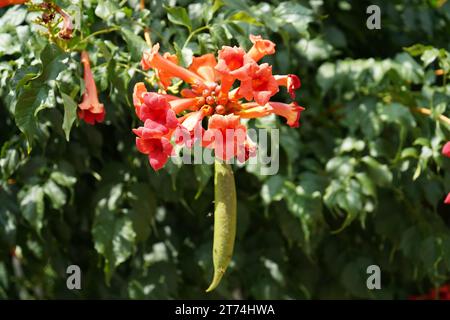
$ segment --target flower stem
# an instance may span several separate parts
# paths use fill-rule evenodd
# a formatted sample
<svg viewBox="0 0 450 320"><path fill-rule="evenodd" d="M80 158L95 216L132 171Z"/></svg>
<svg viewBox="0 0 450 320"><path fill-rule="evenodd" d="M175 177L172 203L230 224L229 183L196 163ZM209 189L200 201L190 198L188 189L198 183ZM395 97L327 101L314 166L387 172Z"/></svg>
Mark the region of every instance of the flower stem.
<svg viewBox="0 0 450 320"><path fill-rule="evenodd" d="M416 107L417 108L412 108L413 111L426 115L430 116L432 115L432 111L431 110L426 108ZM440 121L450 126L450 118L447 117L443 115L439 115L438 118Z"/></svg>

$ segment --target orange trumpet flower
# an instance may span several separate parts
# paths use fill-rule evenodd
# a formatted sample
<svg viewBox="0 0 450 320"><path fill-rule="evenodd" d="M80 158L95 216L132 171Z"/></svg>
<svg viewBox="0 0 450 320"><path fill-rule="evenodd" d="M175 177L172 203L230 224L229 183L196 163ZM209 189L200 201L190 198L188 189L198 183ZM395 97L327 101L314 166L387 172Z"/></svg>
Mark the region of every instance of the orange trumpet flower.
<svg viewBox="0 0 450 320"><path fill-rule="evenodd" d="M285 118L288 125L296 128L299 124L300 114L305 109L294 102L289 103L275 102L270 100L279 90L280 86L286 87L291 97L295 98L295 90L300 87L300 79L294 75L272 75L272 66L266 63L257 64L262 57L275 53L275 44L258 36L251 35L252 47L247 53L243 48L223 46L216 57L211 53L193 58L191 65L187 68L178 65L175 56L167 53L162 56L158 53L159 44L144 52L141 63L144 70L153 69L159 79L162 88L166 89L174 77L178 78L189 84L191 88L183 88L178 96L148 92L143 83L136 83L133 98L137 116L144 122L144 126L134 130L137 137L136 143L139 151L148 155L151 166L155 171L162 168L173 150L167 143L173 138L175 142L191 147L199 132L202 146L214 149L215 156L223 160L229 160L234 157L244 161L255 154L256 146L247 135L247 127L240 122L242 118L257 118L275 114ZM202 122L208 117L207 131L203 128Z"/></svg>
<svg viewBox="0 0 450 320"><path fill-rule="evenodd" d="M94 124L97 122L101 122L104 120L105 112L104 105L99 102L98 97L97 89L90 66L89 56L87 52L83 51L81 55L81 61L84 67L84 77L85 89L82 102L79 105L78 115L80 119L83 119L86 123L90 124Z"/></svg>

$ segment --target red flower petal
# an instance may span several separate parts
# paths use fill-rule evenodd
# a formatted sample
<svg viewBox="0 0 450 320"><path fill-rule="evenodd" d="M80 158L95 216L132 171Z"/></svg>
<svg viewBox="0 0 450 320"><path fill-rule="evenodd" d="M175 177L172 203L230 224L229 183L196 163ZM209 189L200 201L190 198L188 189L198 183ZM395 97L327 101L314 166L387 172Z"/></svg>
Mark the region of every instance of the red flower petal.
<svg viewBox="0 0 450 320"><path fill-rule="evenodd" d="M446 143L442 149L442 154L447 157L450 157L450 141Z"/></svg>

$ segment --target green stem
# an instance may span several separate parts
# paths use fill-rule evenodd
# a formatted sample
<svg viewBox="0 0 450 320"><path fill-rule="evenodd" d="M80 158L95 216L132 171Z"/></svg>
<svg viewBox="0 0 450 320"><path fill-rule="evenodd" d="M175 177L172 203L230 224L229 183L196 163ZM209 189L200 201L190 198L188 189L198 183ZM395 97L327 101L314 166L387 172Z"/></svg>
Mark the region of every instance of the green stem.
<svg viewBox="0 0 450 320"><path fill-rule="evenodd" d="M80 41L76 46L76 47L81 44L88 41L89 39L98 35L108 33L119 30L121 28L117 27L111 27L111 28L99 30L89 35L85 38Z"/></svg>
<svg viewBox="0 0 450 320"><path fill-rule="evenodd" d="M184 49L190 41L194 35L202 31L211 28L209 27L211 26L208 25L198 28L190 33L188 37L182 47L182 49Z"/></svg>

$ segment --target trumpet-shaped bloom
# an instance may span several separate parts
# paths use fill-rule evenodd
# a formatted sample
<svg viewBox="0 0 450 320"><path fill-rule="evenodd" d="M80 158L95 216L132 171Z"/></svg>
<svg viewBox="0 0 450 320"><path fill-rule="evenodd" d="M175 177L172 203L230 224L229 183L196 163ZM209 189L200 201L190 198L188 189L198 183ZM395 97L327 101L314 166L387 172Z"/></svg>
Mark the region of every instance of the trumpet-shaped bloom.
<svg viewBox="0 0 450 320"><path fill-rule="evenodd" d="M83 51L81 55L81 61L84 67L84 77L85 89L82 102L79 105L79 109L78 114L81 119L90 124L95 124L95 122L101 122L104 120L105 112L104 105L99 102L98 97L97 89L90 66L89 56L87 52Z"/></svg>
<svg viewBox="0 0 450 320"><path fill-rule="evenodd" d="M292 99L295 99L295 90L297 90L301 85L300 79L295 75L291 74L287 75L276 75L274 76L279 86L283 86L287 88L287 90L290 95Z"/></svg>
<svg viewBox="0 0 450 320"><path fill-rule="evenodd" d="M231 47L225 46L218 52L218 62L215 68L221 77L221 89L222 93L228 93L233 84L236 79L241 80L247 79L252 72L252 70L256 67L256 63L251 59L246 56L245 52L242 48L236 47Z"/></svg>
<svg viewBox="0 0 450 320"><path fill-rule="evenodd" d="M266 63L265 63L258 66L253 72L250 77L243 81L242 81L239 91L238 89L238 94L246 98L244 99L250 100L254 99L258 104L263 105L267 103L273 95L274 95L279 91L278 84L275 78L272 74L272 67Z"/></svg>
<svg viewBox="0 0 450 320"><path fill-rule="evenodd" d="M158 139L156 138L146 138L142 135L143 133L143 127L133 130L138 137L136 139L136 145L138 150L142 153L148 155L149 162L152 168L156 171L161 169L166 163L173 152L173 147L168 138L162 137Z"/></svg>
<svg viewBox="0 0 450 320"><path fill-rule="evenodd" d="M246 160L252 151L254 151L253 144L248 141L246 126L240 123L240 117L232 114L222 115L215 114L209 118L208 129L205 133L203 139L203 143L206 147L214 149L215 155L218 158L222 160L227 161L236 156L242 162Z"/></svg>
<svg viewBox="0 0 450 320"><path fill-rule="evenodd" d="M236 79L242 80L248 78L249 76L248 74L252 66L255 66L254 62L246 57L245 52L242 48L236 47L231 47L225 46L218 52L218 62L215 68L221 75L229 76Z"/></svg>
<svg viewBox="0 0 450 320"><path fill-rule="evenodd" d="M272 41L268 40L264 40L261 36L250 35L250 39L253 44L252 48L251 48L247 54L250 57L256 62L263 58L263 57L267 55L271 55L275 53L275 45Z"/></svg>
<svg viewBox="0 0 450 320"><path fill-rule="evenodd" d="M270 114L275 114L284 117L286 120L288 125L292 127L298 127L299 125L300 115L304 108L300 106L295 102L288 104L277 102L268 102L267 104L262 106L255 103L247 103L243 105L244 109L235 113L242 118L257 118L266 116Z"/></svg>
<svg viewBox="0 0 450 320"><path fill-rule="evenodd" d="M58 6L57 5L53 5L56 11L60 14L63 19L63 25L61 29L58 34L59 37L66 40L71 39L73 35L72 35L74 28L71 17L62 9Z"/></svg>
<svg viewBox="0 0 450 320"><path fill-rule="evenodd" d="M215 66L218 64L213 54L206 54L199 57L193 57L192 63L189 68L189 70L197 74L203 78L206 82L215 83L216 78Z"/></svg>

